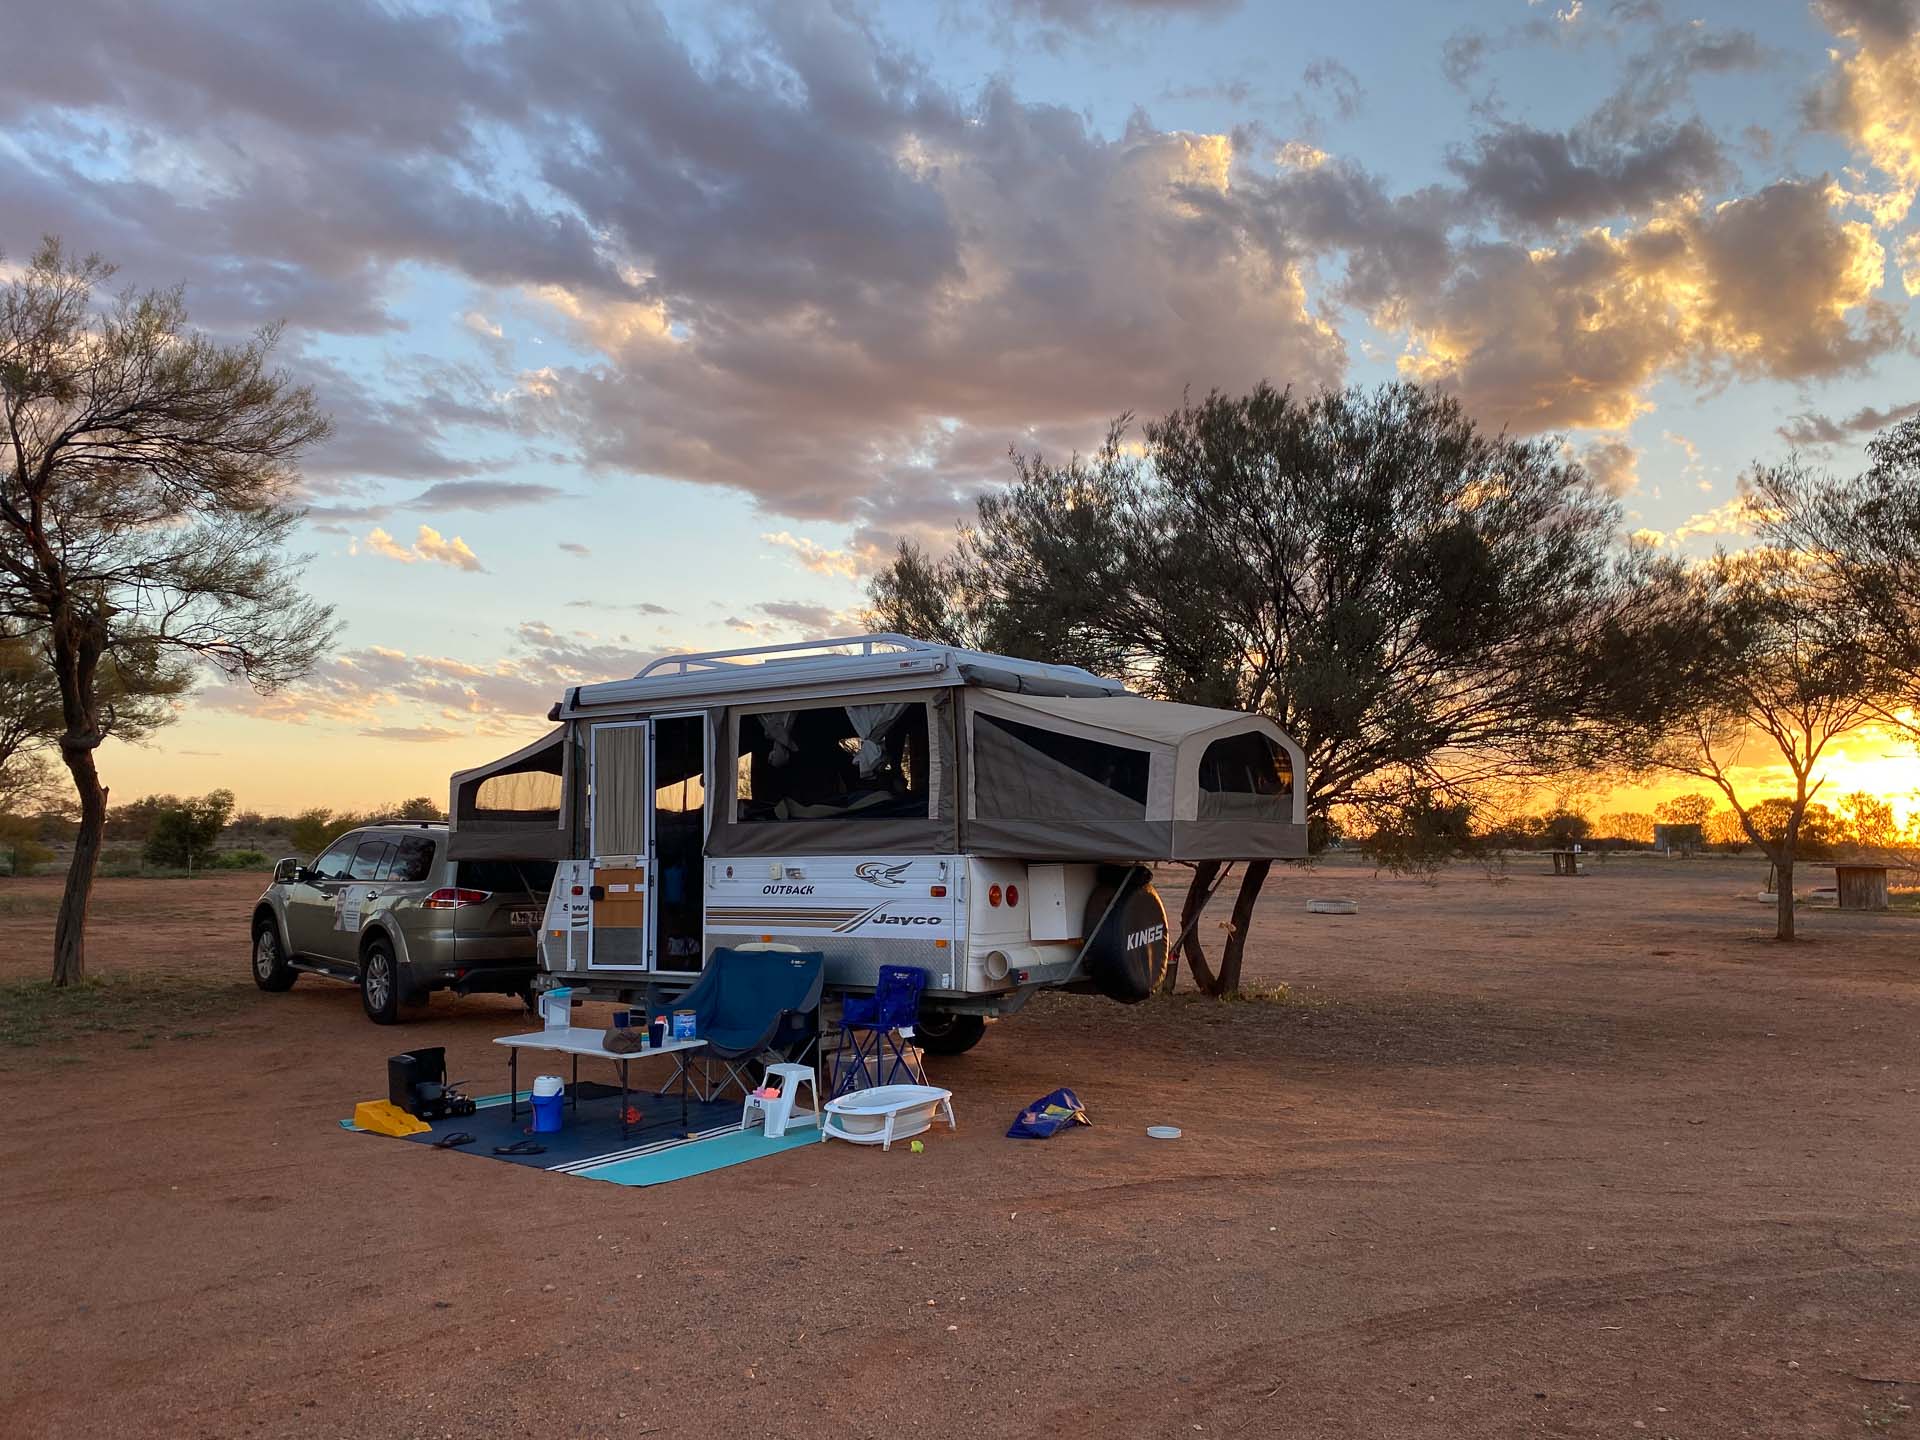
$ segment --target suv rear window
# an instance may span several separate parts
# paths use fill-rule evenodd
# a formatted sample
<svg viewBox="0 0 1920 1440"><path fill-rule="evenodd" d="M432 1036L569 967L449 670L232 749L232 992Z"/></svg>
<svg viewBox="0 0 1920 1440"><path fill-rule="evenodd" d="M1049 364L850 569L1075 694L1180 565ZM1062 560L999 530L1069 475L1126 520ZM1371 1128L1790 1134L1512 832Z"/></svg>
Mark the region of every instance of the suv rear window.
<svg viewBox="0 0 1920 1440"><path fill-rule="evenodd" d="M425 881L431 872L435 850L434 841L429 837L413 835L399 838L395 843L395 850L390 859L390 871L381 878L401 883L413 883Z"/></svg>
<svg viewBox="0 0 1920 1440"><path fill-rule="evenodd" d="M551 887L558 867L553 861L520 861L480 860L456 862L457 877L454 882L458 887L498 893L520 893L545 894Z"/></svg>

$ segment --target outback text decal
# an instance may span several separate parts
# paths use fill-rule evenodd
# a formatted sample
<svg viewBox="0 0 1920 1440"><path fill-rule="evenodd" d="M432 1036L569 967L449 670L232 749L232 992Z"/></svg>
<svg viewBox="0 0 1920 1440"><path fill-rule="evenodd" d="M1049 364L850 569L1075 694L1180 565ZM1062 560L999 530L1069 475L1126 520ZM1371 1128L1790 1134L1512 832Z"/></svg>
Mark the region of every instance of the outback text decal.
<svg viewBox="0 0 1920 1440"><path fill-rule="evenodd" d="M813 885L769 884L763 887L762 895L803 896L811 896L814 892Z"/></svg>

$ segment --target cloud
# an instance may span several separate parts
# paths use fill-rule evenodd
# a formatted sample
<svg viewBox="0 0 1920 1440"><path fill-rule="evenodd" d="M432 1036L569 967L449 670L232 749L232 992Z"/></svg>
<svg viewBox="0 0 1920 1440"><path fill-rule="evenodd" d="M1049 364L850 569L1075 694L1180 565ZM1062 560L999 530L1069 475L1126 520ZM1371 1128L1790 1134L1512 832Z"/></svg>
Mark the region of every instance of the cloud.
<svg viewBox="0 0 1920 1440"><path fill-rule="evenodd" d="M476 554L460 536L447 538L431 526L421 524L413 546L402 546L383 528L375 527L361 542L370 553L408 564L424 561L442 564L468 572L482 572L484 568Z"/></svg>
<svg viewBox="0 0 1920 1440"><path fill-rule="evenodd" d="M671 609L651 602L613 602L585 599L578 599L565 602L567 608L580 608L601 611L629 611L643 615L660 616L674 613Z"/></svg>
<svg viewBox="0 0 1920 1440"><path fill-rule="evenodd" d="M1877 432L1920 413L1920 400L1884 408L1862 407L1843 419L1835 420L1817 412L1805 412L1796 416L1786 425L1778 428L1777 433L1791 445L1800 448L1823 448L1841 444L1851 436Z"/></svg>
<svg viewBox="0 0 1920 1440"><path fill-rule="evenodd" d="M1733 376L1801 380L1855 373L1906 339L1900 314L1875 295L1884 277L1885 252L1865 223L1843 221L1833 213L1829 186L1823 180L1783 181L1715 207L1687 206L1625 231L1591 230L1562 245L1528 250L1507 241L1463 246L1451 274L1431 291L1400 285L1377 306L1378 322L1403 328L1412 343L1399 364L1408 377L1457 390L1482 421L1528 431L1559 427L1621 428L1646 407L1643 390L1659 373L1678 368L1704 381Z"/></svg>
<svg viewBox="0 0 1920 1440"><path fill-rule="evenodd" d="M1835 51L1835 68L1805 102L1809 122L1839 134L1884 177L1887 189L1860 197L1880 225L1891 225L1905 218L1920 187L1920 31L1913 6L1900 0L1817 0L1816 9L1833 33L1852 44L1851 51Z"/></svg>
<svg viewBox="0 0 1920 1440"><path fill-rule="evenodd" d="M1808 382L1854 372L1906 339L1900 315L1877 296L1887 248L1830 182L1798 180L1725 197L1735 175L1713 134L1686 107L1695 78L1773 63L1748 32L1666 21L1651 6L1544 4L1496 35L1455 35L1444 64L1463 85L1515 44L1621 58L1622 83L1565 131L1519 126L1479 99L1480 128L1437 182L1401 191L1314 142L1306 107L1352 112L1363 100L1355 77L1332 60L1308 65L1285 129L1165 130L1137 111L1117 131L995 79L963 89L878 28L886 7L777 4L672 25L655 6L252 7L77 0L36 12L34 43L0 53L0 210L18 232L64 231L124 261L134 283L187 282L195 320L231 333L279 315L311 330L379 337L380 361L288 354L338 428L306 473L320 529L390 521L397 479L434 507L536 503L551 493L496 477L506 436L599 472L660 476L737 491L782 521L843 525L846 542L786 547L817 573L857 579L904 534L937 540L1004 473L1007 448L1058 454L1087 445L1115 412L1158 413L1192 392L1274 378L1310 388L1346 378L1342 324L1364 322L1400 347L1406 373L1458 390L1484 421L1525 429L1622 426L1663 377L1709 386L1747 375ZM1823 10L1843 40L1825 116L1866 148L1897 132L1912 31L1885 7L1835 1ZM1007 0L1001 20L1078 35L1229 11L1227 0ZM425 294L471 365L409 354L398 297ZM384 530L385 554L476 568L442 539L403 546ZM506 331L531 349L544 319L571 340L515 366Z"/></svg>
<svg viewBox="0 0 1920 1440"><path fill-rule="evenodd" d="M476 480L437 483L406 502L407 506L487 511L566 498L566 492L549 485L535 483Z"/></svg>
<svg viewBox="0 0 1920 1440"><path fill-rule="evenodd" d="M1633 538L1638 542L1660 548L1676 548L1696 537L1751 535L1755 520L1752 501L1742 494L1710 510L1695 514L1670 531L1646 529L1634 531Z"/></svg>
<svg viewBox="0 0 1920 1440"><path fill-rule="evenodd" d="M1512 123L1479 137L1470 149L1453 151L1447 163L1463 182L1469 201L1516 225L1539 229L1641 212L1659 202L1699 191L1728 173L1718 141L1698 119L1676 126L1651 128L1620 144L1588 127L1565 133L1547 132Z"/></svg>
<svg viewBox="0 0 1920 1440"><path fill-rule="evenodd" d="M557 548L564 552L579 558L587 558L591 556L592 552L588 546L579 542L561 541L557 543Z"/></svg>
<svg viewBox="0 0 1920 1440"><path fill-rule="evenodd" d="M1638 450L1625 440L1615 437L1606 437L1586 445L1580 456L1581 463L1603 490L1615 497L1625 496L1638 486Z"/></svg>
<svg viewBox="0 0 1920 1440"><path fill-rule="evenodd" d="M858 555L846 550L827 548L808 538L782 532L762 534L761 539L768 544L791 551L800 567L814 572L851 580L873 567L868 562L869 557Z"/></svg>
<svg viewBox="0 0 1920 1440"><path fill-rule="evenodd" d="M753 607L757 612L768 617L797 627L815 636L825 636L833 632L838 622L838 614L831 607L800 602L764 602Z"/></svg>
<svg viewBox="0 0 1920 1440"><path fill-rule="evenodd" d="M407 742L432 743L461 738L468 732L430 725L408 726L393 725L362 728L358 733L369 738Z"/></svg>

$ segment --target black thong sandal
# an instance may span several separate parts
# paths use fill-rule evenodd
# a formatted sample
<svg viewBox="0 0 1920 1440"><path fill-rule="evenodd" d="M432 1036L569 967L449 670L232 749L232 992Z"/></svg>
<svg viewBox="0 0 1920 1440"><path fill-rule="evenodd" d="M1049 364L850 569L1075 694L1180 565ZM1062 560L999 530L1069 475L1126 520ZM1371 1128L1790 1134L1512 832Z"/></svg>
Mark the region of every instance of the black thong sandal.
<svg viewBox="0 0 1920 1440"><path fill-rule="evenodd" d="M545 1153L546 1147L528 1140L521 1140L508 1145L493 1147L493 1154L500 1156L531 1156Z"/></svg>
<svg viewBox="0 0 1920 1440"><path fill-rule="evenodd" d="M453 1132L438 1139L433 1142L434 1148L446 1149L459 1147L473 1143L476 1139L475 1135L465 1132Z"/></svg>

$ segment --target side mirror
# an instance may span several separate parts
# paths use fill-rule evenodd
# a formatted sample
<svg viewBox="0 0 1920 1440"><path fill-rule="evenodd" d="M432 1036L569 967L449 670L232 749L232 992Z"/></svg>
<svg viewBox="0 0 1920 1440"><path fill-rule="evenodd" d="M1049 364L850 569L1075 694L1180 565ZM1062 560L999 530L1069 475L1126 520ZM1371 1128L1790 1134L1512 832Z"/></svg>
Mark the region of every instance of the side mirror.
<svg viewBox="0 0 1920 1440"><path fill-rule="evenodd" d="M306 876L306 867L298 857L287 857L276 862L273 874L273 883L300 883Z"/></svg>

